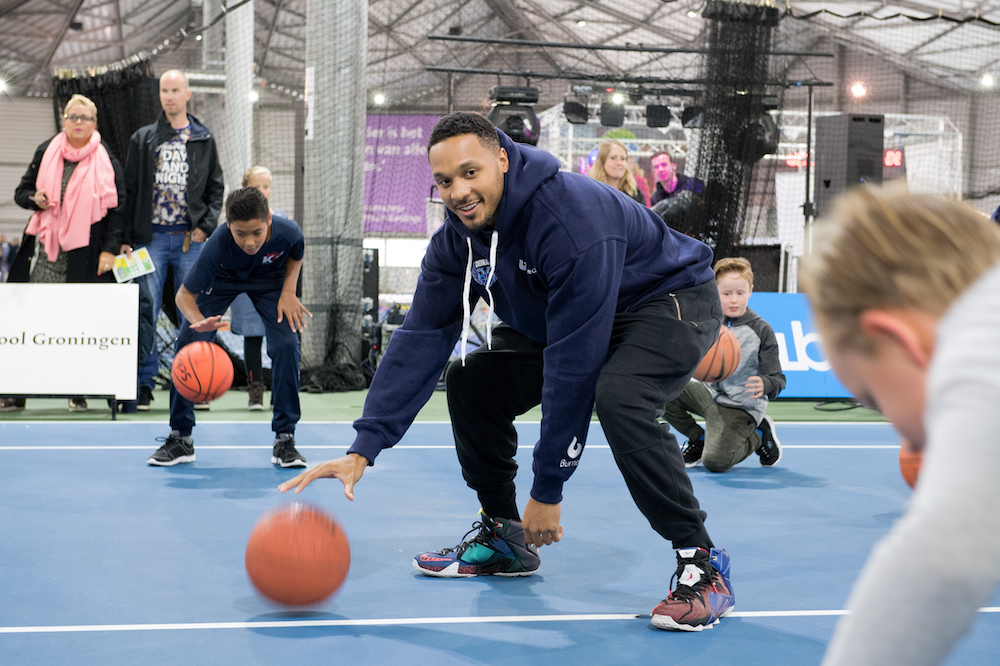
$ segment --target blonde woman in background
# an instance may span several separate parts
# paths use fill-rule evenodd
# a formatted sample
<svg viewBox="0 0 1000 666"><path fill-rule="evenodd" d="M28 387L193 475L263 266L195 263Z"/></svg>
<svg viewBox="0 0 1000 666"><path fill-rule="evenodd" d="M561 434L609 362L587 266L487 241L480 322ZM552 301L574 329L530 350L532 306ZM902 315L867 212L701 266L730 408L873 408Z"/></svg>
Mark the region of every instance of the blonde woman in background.
<svg viewBox="0 0 1000 666"><path fill-rule="evenodd" d="M64 108L62 121L63 131L38 147L29 166L15 192L15 200L18 205L33 212L23 237L22 246L11 267L7 282L56 283L82 283L114 280L111 275L114 259L121 249L123 220L120 211L125 201L124 173L118 160L103 141L97 129L97 107L88 97L77 94L71 97ZM23 409L24 399L0 398L0 411ZM80 412L87 410L86 399L73 397L69 402L69 411Z"/></svg>
<svg viewBox="0 0 1000 666"><path fill-rule="evenodd" d="M629 166L629 159L627 149L620 141L608 139L600 145L597 157L588 175L592 178L605 183L629 196L639 203L645 206L645 198L638 190L634 176Z"/></svg>

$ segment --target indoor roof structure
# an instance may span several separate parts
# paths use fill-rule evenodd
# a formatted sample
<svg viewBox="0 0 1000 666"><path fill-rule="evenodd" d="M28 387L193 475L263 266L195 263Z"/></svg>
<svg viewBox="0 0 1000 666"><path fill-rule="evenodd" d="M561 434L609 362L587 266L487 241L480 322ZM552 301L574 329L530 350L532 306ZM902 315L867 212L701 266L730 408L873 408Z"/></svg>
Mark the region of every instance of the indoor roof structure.
<svg viewBox="0 0 1000 666"><path fill-rule="evenodd" d="M704 43L703 0L632 0L627 3L598 0L368 0L368 92L379 92L390 102L404 108L439 107L449 89L458 91L458 105L471 106L497 79L517 85L563 75L546 90L551 98L567 90L572 82L599 76L603 82L645 77L682 80L690 77ZM0 5L0 75L12 95L46 95L54 69L87 69L149 52L157 72L173 66L193 70L213 67L198 41L206 26L224 23L225 10L217 0L1 0ZM776 51L811 54L821 44L845 44L931 84L958 90L974 90L1000 66L1000 0L906 0L887 2L790 1L776 9L782 14ZM306 52L307 0L244 0L255 4L255 64L258 78L295 91L302 86ZM535 80L499 75L506 72L536 73ZM458 40L521 40L520 45ZM230 10L243 4L229 0ZM785 56L789 66L798 57ZM537 41L563 46L538 46ZM566 48L579 43L591 48Z"/></svg>

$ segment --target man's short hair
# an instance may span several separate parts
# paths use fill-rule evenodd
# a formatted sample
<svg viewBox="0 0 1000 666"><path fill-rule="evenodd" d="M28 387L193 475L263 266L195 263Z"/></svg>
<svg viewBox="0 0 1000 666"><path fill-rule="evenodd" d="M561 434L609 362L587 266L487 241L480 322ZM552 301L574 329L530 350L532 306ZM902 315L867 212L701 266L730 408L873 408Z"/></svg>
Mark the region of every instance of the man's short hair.
<svg viewBox="0 0 1000 666"><path fill-rule="evenodd" d="M666 151L657 151L651 155L650 159L651 161L657 157L662 155L667 157L669 161L673 163L674 161L673 157Z"/></svg>
<svg viewBox="0 0 1000 666"><path fill-rule="evenodd" d="M226 215L227 221L245 222L252 220L260 220L267 221L270 211L267 198L258 189L249 187L235 190L228 197L226 201Z"/></svg>
<svg viewBox="0 0 1000 666"><path fill-rule="evenodd" d="M717 281L724 276L731 273L735 273L740 277L746 280L752 288L754 281L751 265L747 259L741 257L721 258L714 266L714 270Z"/></svg>
<svg viewBox="0 0 1000 666"><path fill-rule="evenodd" d="M488 149L499 150L500 146L496 128L485 118L479 114L467 112L458 112L442 117L433 129L428 140L428 150L438 143L455 136L470 134L477 136L481 144Z"/></svg>

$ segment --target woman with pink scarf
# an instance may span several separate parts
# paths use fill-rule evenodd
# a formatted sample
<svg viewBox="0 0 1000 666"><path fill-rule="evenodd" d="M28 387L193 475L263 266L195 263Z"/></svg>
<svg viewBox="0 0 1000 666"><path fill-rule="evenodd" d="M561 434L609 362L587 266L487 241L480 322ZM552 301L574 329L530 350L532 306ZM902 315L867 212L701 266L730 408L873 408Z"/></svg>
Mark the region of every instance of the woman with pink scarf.
<svg viewBox="0 0 1000 666"><path fill-rule="evenodd" d="M121 252L122 222L119 212L125 198L124 175L121 166L97 131L97 107L90 99L82 95L73 95L63 110L63 131L37 149L30 165L15 193L15 200L21 207L34 211L26 228L20 250L10 270L8 282L52 283L114 281L111 271L115 256ZM0 399L0 411L23 408L23 399ZM70 411L86 411L86 401L81 398L70 399Z"/></svg>

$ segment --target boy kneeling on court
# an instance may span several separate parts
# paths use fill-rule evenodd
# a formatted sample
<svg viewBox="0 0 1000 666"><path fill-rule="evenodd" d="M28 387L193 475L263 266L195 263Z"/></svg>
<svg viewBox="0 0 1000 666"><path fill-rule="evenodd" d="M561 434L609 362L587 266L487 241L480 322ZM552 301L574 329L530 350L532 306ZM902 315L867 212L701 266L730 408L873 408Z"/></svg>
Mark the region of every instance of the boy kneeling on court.
<svg viewBox="0 0 1000 666"><path fill-rule="evenodd" d="M724 472L756 452L762 466L771 467L781 459L781 448L772 419L764 414L770 399L775 399L786 383L779 361L778 345L772 327L747 305L753 290L753 273L750 263L745 258L724 258L715 263L714 271L725 318L723 322L736 336L740 344L740 362L732 375L720 382L708 383L692 380L678 397L666 405L663 417L672 426L690 439L683 449L685 467L691 467L701 464L710 472ZM705 429L698 425L691 414L705 417Z"/></svg>
<svg viewBox="0 0 1000 666"><path fill-rule="evenodd" d="M239 294L246 293L261 316L266 328L267 351L272 361L273 411L272 429L276 434L271 462L282 467L306 467L306 460L294 447L294 429L300 417L299 390L300 351L298 333L304 326L304 315L313 316L294 295L304 253L304 239L301 229L293 222L280 219L272 220L267 198L256 188L242 188L231 193L226 202L227 224L211 235L176 295L176 305L186 319L179 334L176 351L196 340L212 341L221 326L222 315ZM164 466L194 462L195 456L192 432L195 422L193 403L183 397L171 385L170 398L170 433L165 442L147 461L149 465Z"/></svg>

